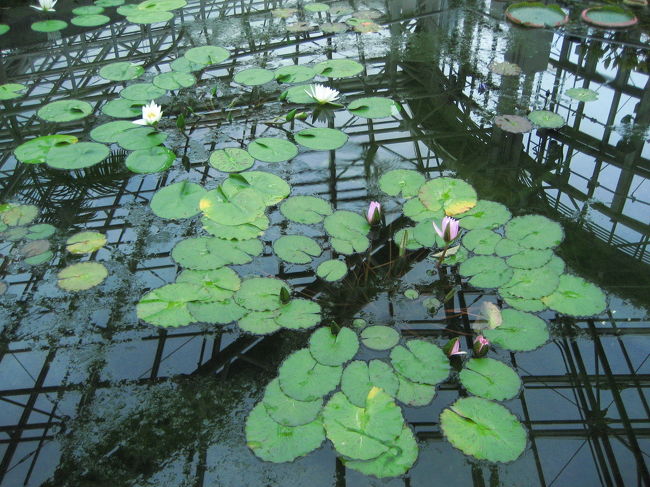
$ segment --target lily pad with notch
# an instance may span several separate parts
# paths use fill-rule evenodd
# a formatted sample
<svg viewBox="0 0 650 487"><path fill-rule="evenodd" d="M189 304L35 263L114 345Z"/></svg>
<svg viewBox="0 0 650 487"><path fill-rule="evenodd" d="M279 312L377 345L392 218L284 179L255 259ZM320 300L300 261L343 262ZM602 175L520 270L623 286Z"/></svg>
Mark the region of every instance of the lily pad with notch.
<svg viewBox="0 0 650 487"><path fill-rule="evenodd" d="M599 94L595 91L587 88L581 88L577 87L575 88L571 88L566 90L564 94L569 97L575 100L582 102L587 102L599 100L598 99Z"/></svg>
<svg viewBox="0 0 650 487"><path fill-rule="evenodd" d="M51 149L77 143L78 141L77 137L69 135L48 135L32 139L18 146L14 153L15 157L20 161L27 164L40 164L46 162L47 156Z"/></svg>
<svg viewBox="0 0 650 487"><path fill-rule="evenodd" d="M364 118L371 119L377 119L386 118L399 115L401 106L396 102L388 98L376 97L367 97L352 101L347 107L348 111L354 115Z"/></svg>
<svg viewBox="0 0 650 487"><path fill-rule="evenodd" d="M474 207L477 203L477 196L474 188L463 180L446 177L440 177L428 181L420 187L418 196L422 204L431 211L444 210L447 216L452 216L463 213Z"/></svg>
<svg viewBox="0 0 650 487"><path fill-rule="evenodd" d="M182 240L173 248L171 256L177 263L186 268L200 270L208 270L215 269L229 265L241 265L251 262L254 257L262 253L263 247L259 239L254 239L239 241L225 240L214 237L198 237Z"/></svg>
<svg viewBox="0 0 650 487"><path fill-rule="evenodd" d="M47 154L46 161L47 165L53 168L60 169L79 169L93 166L105 160L110 155L110 150L106 145L94 142L78 142L80 143L53 147Z"/></svg>
<svg viewBox="0 0 650 487"><path fill-rule="evenodd" d="M320 223L327 216L333 213L332 207L330 203L323 199L312 196L295 196L285 200L279 208L283 216L292 221L305 224L313 224Z"/></svg>
<svg viewBox="0 0 650 487"><path fill-rule="evenodd" d="M128 86L119 92L119 96L124 99L134 101L148 102L150 100L154 100L163 96L167 93L165 89L160 88L151 83L136 83Z"/></svg>
<svg viewBox="0 0 650 487"><path fill-rule="evenodd" d="M176 154L168 148L161 146L155 146L148 149L142 149L132 152L125 160L126 167L133 172L143 174L161 172L171 167L176 158Z"/></svg>
<svg viewBox="0 0 650 487"><path fill-rule="evenodd" d="M209 164L213 167L223 172L241 172L253 166L255 161L253 157L245 150L238 148L227 148L217 150L211 153L209 160Z"/></svg>
<svg viewBox="0 0 650 487"><path fill-rule="evenodd" d="M316 257L320 256L322 250L316 241L308 237L300 235L284 235L277 239L273 244L273 248L276 255L281 259L286 262L297 264L308 264Z"/></svg>
<svg viewBox="0 0 650 487"><path fill-rule="evenodd" d="M84 101L71 99L60 100L49 103L38 110L38 115L41 119L52 122L67 122L81 119L86 117L91 114L93 110L92 105Z"/></svg>
<svg viewBox="0 0 650 487"><path fill-rule="evenodd" d="M235 303L233 299L226 299L222 301L192 301L187 304L187 308L194 319L193 321L198 321L213 324L227 324L238 320L245 316L249 311Z"/></svg>
<svg viewBox="0 0 650 487"><path fill-rule="evenodd" d="M606 299L605 295L601 289L595 285L577 276L565 274L560 277L558 286L554 292L548 296L541 299L549 308L566 315L579 317L588 316L593 316L601 314L606 309Z"/></svg>
<svg viewBox="0 0 650 487"><path fill-rule="evenodd" d="M69 291L77 291L86 290L98 285L103 282L108 275L108 271L103 264L96 262L83 262L81 263L73 264L60 271L57 275L57 283L60 288Z"/></svg>
<svg viewBox="0 0 650 487"><path fill-rule="evenodd" d="M94 141L102 143L113 143L117 142L118 136L128 130L132 130L138 126L129 121L117 120L119 121L114 121L105 123L96 127L90 132L90 136Z"/></svg>
<svg viewBox="0 0 650 487"><path fill-rule="evenodd" d="M224 225L204 216L201 220L204 230L216 237L229 240L245 240L257 238L263 235L265 231L269 226L270 222L266 215L262 215L251 222L238 225Z"/></svg>
<svg viewBox="0 0 650 487"><path fill-rule="evenodd" d="M191 74L187 72L172 71L170 72L163 73L154 77L152 81L153 85L158 88L164 90L177 90L190 87L196 84L196 78Z"/></svg>
<svg viewBox="0 0 650 487"><path fill-rule="evenodd" d="M313 401L323 397L335 389L339 384L342 372L342 366L329 366L318 363L306 348L290 354L281 365L278 372L279 384L284 394L297 400L306 401Z"/></svg>
<svg viewBox="0 0 650 487"><path fill-rule="evenodd" d="M281 389L279 384L279 380L275 378L266 387L264 396L262 400L268 414L273 420L282 425L291 427L304 425L312 422L317 418L323 407L323 399L319 398L312 401L298 401L286 395Z"/></svg>
<svg viewBox="0 0 650 487"><path fill-rule="evenodd" d="M261 68L249 68L238 72L234 75L233 80L235 82L247 86L259 86L273 81L275 75L273 71Z"/></svg>
<svg viewBox="0 0 650 487"><path fill-rule="evenodd" d="M223 267L212 270L197 270L185 269L177 278L176 283L189 283L197 285L207 292L207 297L204 301L224 301L232 297L241 287L241 280L239 276L235 271L228 267Z"/></svg>
<svg viewBox="0 0 650 487"><path fill-rule="evenodd" d="M343 78L355 76L363 71L363 65L351 59L335 59L321 62L315 65L314 70L319 74L331 78Z"/></svg>
<svg viewBox="0 0 650 487"><path fill-rule="evenodd" d="M144 74L144 69L142 66L129 62L115 62L102 67L99 71L99 76L107 80L114 81L126 81L135 79Z"/></svg>
<svg viewBox="0 0 650 487"><path fill-rule="evenodd" d="M153 290L143 296L135 307L138 318L150 324L163 327L176 327L188 325L196 320L188 309L188 304L192 302L210 300L210 293L198 285L191 283L172 283Z"/></svg>
<svg viewBox="0 0 650 487"><path fill-rule="evenodd" d="M117 135L116 141L119 146L126 150L133 151L137 150L148 149L163 144L167 138L167 134L159 131L155 128L150 126L139 127L134 124L131 129L122 132Z"/></svg>
<svg viewBox="0 0 650 487"><path fill-rule="evenodd" d="M298 65L291 65L289 66L284 66L279 68L274 71L274 76L277 81L283 83L299 83L311 80L317 75L314 69L308 66Z"/></svg>
<svg viewBox="0 0 650 487"><path fill-rule="evenodd" d="M274 163L287 161L294 158L298 153L298 148L292 143L285 139L266 137L262 137L254 140L248 145L247 149L250 155L259 161Z"/></svg>
<svg viewBox="0 0 650 487"><path fill-rule="evenodd" d="M0 84L0 100L7 100L17 98L23 96L23 93L19 93L27 88L24 85L16 83L6 83L4 84Z"/></svg>
<svg viewBox="0 0 650 487"><path fill-rule="evenodd" d="M494 125L495 125L505 132L518 134L523 133L527 133L531 131L533 127L532 126L531 121L521 116L506 114L504 115L499 115L494 118Z"/></svg>
<svg viewBox="0 0 650 487"><path fill-rule="evenodd" d="M66 242L66 250L73 254L85 254L95 252L104 246L107 242L106 236L102 233L90 231L83 231L69 237Z"/></svg>
<svg viewBox="0 0 650 487"><path fill-rule="evenodd" d="M235 192L231 196L226 196L220 188L207 192L199 203L199 207L206 217L220 224L235 226L254 222L264 215L265 206L264 196L255 189L248 187Z"/></svg>
<svg viewBox="0 0 650 487"><path fill-rule="evenodd" d="M483 288L496 288L502 286L511 281L513 274L513 269L508 266L502 258L491 256L482 256L480 255L469 258L460 265L459 272L463 277L470 277L469 283L474 287Z"/></svg>
<svg viewBox="0 0 650 487"><path fill-rule="evenodd" d="M399 343L400 335L394 328L388 326L378 325L374 325L365 328L361 334L361 343L369 349L381 351L391 349Z"/></svg>
<svg viewBox="0 0 650 487"><path fill-rule="evenodd" d="M434 344L418 339L407 340L406 346L399 345L392 349L390 356L391 362L396 371L404 377L414 382L430 385L435 385L443 381L448 377L450 370L449 362L446 356L442 350Z"/></svg>
<svg viewBox="0 0 650 487"><path fill-rule="evenodd" d="M425 182L425 177L419 172L412 170L402 170L398 169L389 171L385 173L380 177L379 182L380 189L385 193L391 196L397 196L401 194L402 197L407 198L418 195L418 191Z"/></svg>
<svg viewBox="0 0 650 487"><path fill-rule="evenodd" d="M336 259L332 259L320 263L316 270L317 276L329 282L334 282L342 279L347 274L348 270L347 265L343 261Z"/></svg>
<svg viewBox="0 0 650 487"><path fill-rule="evenodd" d="M326 128L308 128L300 131L295 134L294 135L295 140L301 145L314 150L335 150L345 145L348 140L348 136L338 129Z"/></svg>
<svg viewBox="0 0 650 487"><path fill-rule="evenodd" d="M467 391L472 394L483 398L501 401L511 399L517 395L521 388L521 380L518 374L509 366L502 362L491 358L472 358L465 365L459 375L460 382Z"/></svg>
<svg viewBox="0 0 650 487"><path fill-rule="evenodd" d="M291 189L289 185L285 180L278 176L269 172L263 171L249 171L239 174L231 174L222 184L222 188L223 194L231 201L238 192L246 190L255 190L261 197L265 206L271 206L278 203L287 197L290 193Z"/></svg>
<svg viewBox="0 0 650 487"><path fill-rule="evenodd" d="M204 197L207 192L201 185L186 180L163 187L154 194L150 204L152 210L154 214L162 218L169 219L174 219L189 218L199 213L199 202Z"/></svg>
<svg viewBox="0 0 650 487"><path fill-rule="evenodd" d="M224 48L217 46L200 46L189 49L183 56L188 60L198 65L206 66L220 63L226 60L230 57L230 53Z"/></svg>
<svg viewBox="0 0 650 487"><path fill-rule="evenodd" d="M334 366L339 366L351 360L357 353L359 346L357 334L349 328L343 327L335 334L330 327L320 327L311 336L309 340L309 351L314 359L319 363L323 365Z"/></svg>
<svg viewBox="0 0 650 487"><path fill-rule="evenodd" d="M529 351L534 350L547 342L549 338L549 331L544 321L536 315L521 311L510 309L504 309L502 312L502 324L497 328L483 331L484 336L493 343L507 350L518 351Z"/></svg>
<svg viewBox="0 0 650 487"><path fill-rule="evenodd" d="M257 277L253 277L244 280L239 290L235 295L235 301L240 305L252 311L269 311L279 309L282 305L281 295L283 289L287 292L291 292L290 286L280 279Z"/></svg>
<svg viewBox="0 0 650 487"><path fill-rule="evenodd" d="M341 382L341 389L349 401L356 406L361 408L365 407L367 396L373 387L379 387L389 395L394 397L397 393L399 382L398 378L391 366L380 360L375 359L368 362L357 360L352 362L347 365L343 372Z"/></svg>
<svg viewBox="0 0 650 487"><path fill-rule="evenodd" d="M104 114L114 118L131 118L140 117L142 114L142 107L147 104L143 101L136 101L120 98L112 100L107 103L102 107L102 111Z"/></svg>

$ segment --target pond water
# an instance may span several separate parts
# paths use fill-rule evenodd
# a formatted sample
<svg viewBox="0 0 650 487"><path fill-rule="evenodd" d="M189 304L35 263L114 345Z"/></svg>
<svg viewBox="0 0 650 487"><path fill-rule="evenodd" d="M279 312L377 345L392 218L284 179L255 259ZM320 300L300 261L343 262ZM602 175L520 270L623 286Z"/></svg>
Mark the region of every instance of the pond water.
<svg viewBox="0 0 650 487"><path fill-rule="evenodd" d="M592 28L581 20L582 3L562 4L568 23L557 10L524 12L521 18L541 18L546 27L524 29L506 20L506 1L367 0L350 2L154 0L128 6L122 0L58 1L53 12L39 12L16 0L0 7L0 437L0 486L19 486L541 486L650 485L647 460L650 451L649 364L650 106L647 9L632 9L640 22L623 30ZM449 245L433 230L446 214L460 220L460 234ZM163 108L159 123L138 128L132 123L152 99ZM319 103L307 92L315 82L339 91L333 103ZM455 338L465 354L447 358L441 349ZM380 222L365 222L371 201L381 202ZM613 19L627 23L630 11L614 11ZM480 334L491 341L488 349L474 343Z"/></svg>

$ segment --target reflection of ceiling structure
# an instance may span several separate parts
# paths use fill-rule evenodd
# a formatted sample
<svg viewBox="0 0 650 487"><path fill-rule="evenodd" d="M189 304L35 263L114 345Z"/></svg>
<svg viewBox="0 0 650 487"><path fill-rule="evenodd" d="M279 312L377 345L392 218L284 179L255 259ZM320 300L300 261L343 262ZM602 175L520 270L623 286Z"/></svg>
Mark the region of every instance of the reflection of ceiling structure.
<svg viewBox="0 0 650 487"><path fill-rule="evenodd" d="M359 210L378 193L376 182L380 171L393 167L416 168L433 177L450 171L467 172L446 139L477 147L495 165L503 154L520 154L521 167L506 171L518 182L540 189L546 203L607 241L627 243L622 250L645 262L645 246L620 231L629 217L640 225L649 224L632 211L632 195L640 201L647 153L622 162L617 131L595 137L586 117L603 120L598 114L576 113L576 104L553 107L563 115L571 110L571 128L542 137L533 134L522 139L490 139L491 130L476 129L480 117L477 81L457 64L458 52L438 54L447 94L412 88L413 80L428 84L425 71L416 72L380 35L339 40L318 32L303 36L270 35L283 21L266 16L263 2L196 2L183 9L184 30L178 18L169 26L142 30L119 21L100 30L57 41L40 51L3 53L8 78L31 86L26 97L10 103L0 116L0 187L5 197L33 201L66 237L79 225L107 234L110 246L93 257L108 261L111 276L103 290L72 297L54 289L54 269L27 272L5 264L2 268L14 298L0 296L0 322L5 322L0 353L0 404L1 486L26 485L228 485L235 477L240 485L361 485L329 451L317 453L286 469L263 465L247 452L241 432L243 418L288 351L303 345L291 332L262 339L239 334L236 328L222 329L198 325L164 331L138 324L132 307L146 290L174 280L177 271L168 254L176 240L199 231L192 222L164 225L154 218L146 205L156 190L180 177L213 186L220 174L206 165L203 156L216 147L259 136L267 127L252 124L261 108L268 115L284 113L273 91L259 103L227 84L236 66L230 61L207 72L195 101L199 118L191 135L193 145L175 141L177 152L187 154L189 171L179 168L160 175L106 178L99 186L16 164L10 152L19 142L45 132L34 112L53 98L72 96L99 103L116 96L121 86L96 78L99 67L124 58L161 70L188 47L240 35L232 56L241 64L268 61L273 65L321 61L332 42L338 53L365 60L369 76L335 83L350 98L359 93L381 93L406 102L406 118L368 121L337 111L335 124L351 135L351 143L334 154L306 152L291 162L294 171L283 174L297 194L319 194L340 208ZM650 433L648 398L650 374L644 355L649 329L642 313L613 299L605 321L567 320L548 313L555 339L539 351L518 355L502 353L500 358L519 370L525 384L521 397L508 403L530 430L530 446L523 458L510 465L494 467L469 462L442 439L436 422L440 409L458 396L456 384L444 384L432 406L406 412L421 442L421 459L403 485L429 485L431 477L457 485L570 485L577 477L583 485L626 485L649 477L644 460ZM364 297L352 275L341 289L321 285L309 268L280 264L269 251L241 274L270 273L286 280L307 297L316 296L337 318L363 310L379 322L398 323L405 335L445 337L444 328L469 330L470 318L463 312L497 296L467 287L454 272L448 276L455 293L444 309L433 316L380 286ZM511 50L503 36L487 44L480 39L493 35L470 14L436 3L395 0L384 7L396 21L387 29L395 39L430 22L437 34L469 30L462 38L473 39L472 58L486 74L487 58ZM597 219L599 188L627 186L607 171L619 167L632 171L630 188ZM512 90L521 99L537 100L554 81L548 72L527 77ZM631 113L628 98L643 95L637 77L627 74L615 112ZM570 40L549 44L551 67L573 60ZM403 272L419 283L429 264L416 252ZM384 238L373 253L373 265L382 270L394 251ZM505 90L488 97L488 109L519 102ZM427 122L451 118L458 123L458 133L438 132ZM570 87L576 74L565 63L552 74ZM574 179L587 167L594 190L584 192ZM86 135L91 127L85 122L64 127L66 132ZM248 33L242 29L242 8L255 14ZM449 290L421 285L420 294L445 295ZM416 107L438 106L429 121L417 113ZM263 237L267 247L283 230L278 224ZM166 114L178 113L183 103L171 104ZM617 222L611 229L601 225L605 216ZM219 85L216 101L207 95L214 84ZM465 100L464 113L448 101ZM398 217L399 208L389 208L389 219ZM225 123L230 112L236 123Z"/></svg>

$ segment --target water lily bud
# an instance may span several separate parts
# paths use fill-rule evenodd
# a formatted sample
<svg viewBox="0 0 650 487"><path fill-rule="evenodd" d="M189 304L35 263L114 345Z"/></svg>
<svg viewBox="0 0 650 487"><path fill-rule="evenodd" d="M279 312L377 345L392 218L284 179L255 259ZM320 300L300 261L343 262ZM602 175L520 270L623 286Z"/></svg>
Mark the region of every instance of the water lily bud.
<svg viewBox="0 0 650 487"><path fill-rule="evenodd" d="M289 291L284 287L283 286L280 290L279 298L280 296L280 302L283 304L287 304L291 299L291 297Z"/></svg>
<svg viewBox="0 0 650 487"><path fill-rule="evenodd" d="M458 237L459 231L459 222L455 219L447 216L443 218L441 225L442 228L438 228L435 222L432 222L435 232L443 239L446 244L450 243Z"/></svg>
<svg viewBox="0 0 650 487"><path fill-rule="evenodd" d="M371 201L369 205L367 212L366 218L369 224L373 225L379 222L381 218L381 204L375 201Z"/></svg>
<svg viewBox="0 0 650 487"><path fill-rule="evenodd" d="M486 338L480 335L474 339L473 346L473 352L475 357L478 358L484 357L487 353L489 351L490 343Z"/></svg>
<svg viewBox="0 0 650 487"><path fill-rule="evenodd" d="M306 120L308 117L308 113L304 112L300 112L296 114L295 118L301 120Z"/></svg>
<svg viewBox="0 0 650 487"><path fill-rule="evenodd" d="M288 95L288 91L284 90L278 97L279 101L284 101L286 100Z"/></svg>
<svg viewBox="0 0 650 487"><path fill-rule="evenodd" d="M460 337L455 337L448 341L446 345L443 347L443 351L448 357L465 355L467 352L460 350Z"/></svg>
<svg viewBox="0 0 650 487"><path fill-rule="evenodd" d="M288 121L292 121L295 117L297 113L297 109L292 109L285 117L285 119Z"/></svg>

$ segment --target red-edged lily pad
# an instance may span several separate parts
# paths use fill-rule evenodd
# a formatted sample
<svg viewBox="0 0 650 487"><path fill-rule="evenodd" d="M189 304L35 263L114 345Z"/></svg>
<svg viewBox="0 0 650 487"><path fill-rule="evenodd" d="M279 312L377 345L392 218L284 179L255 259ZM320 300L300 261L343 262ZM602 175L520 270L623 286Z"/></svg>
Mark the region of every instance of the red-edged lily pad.
<svg viewBox="0 0 650 487"><path fill-rule="evenodd" d="M582 20L590 24L601 27L610 28L623 28L635 25L638 21L637 17L630 11L621 7L613 5L605 5L588 8L582 11L581 16Z"/></svg>
<svg viewBox="0 0 650 487"><path fill-rule="evenodd" d="M557 27L566 24L569 19L568 15L556 4L549 5L539 2L521 2L510 5L505 12L507 19L516 24L534 28Z"/></svg>

